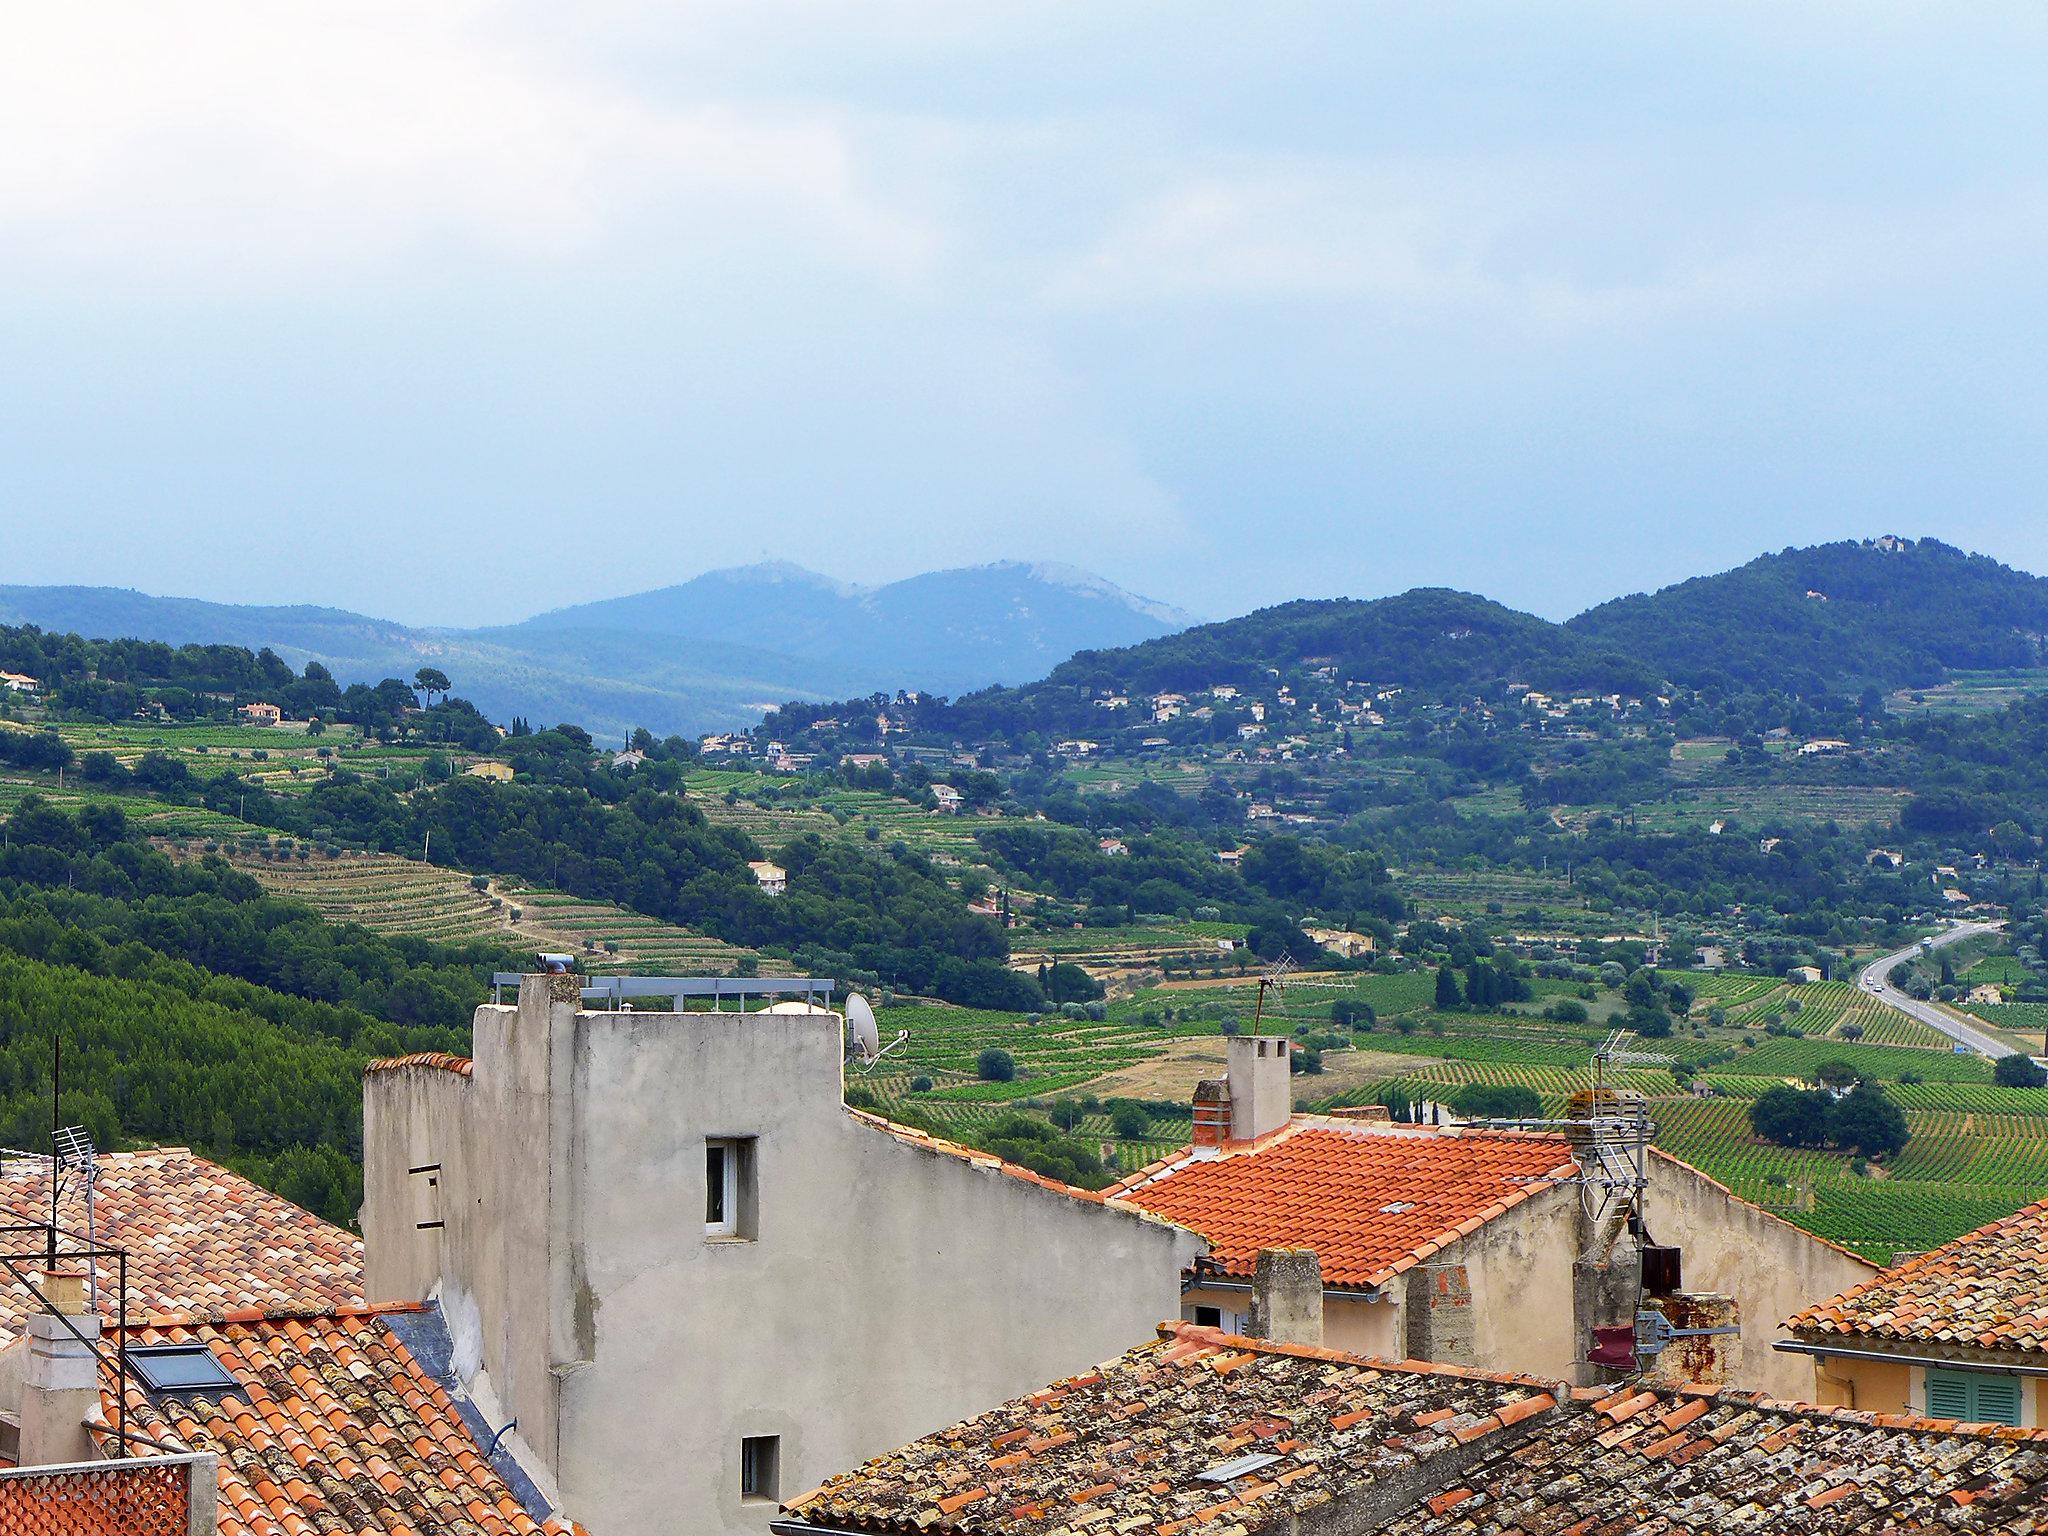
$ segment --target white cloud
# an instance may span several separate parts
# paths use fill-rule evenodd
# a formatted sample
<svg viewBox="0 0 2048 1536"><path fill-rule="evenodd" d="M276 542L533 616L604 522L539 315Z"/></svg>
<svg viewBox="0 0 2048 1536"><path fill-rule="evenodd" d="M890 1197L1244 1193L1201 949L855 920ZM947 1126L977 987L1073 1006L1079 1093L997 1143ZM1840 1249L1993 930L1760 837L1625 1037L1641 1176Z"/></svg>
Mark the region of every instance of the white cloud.
<svg viewBox="0 0 2048 1536"><path fill-rule="evenodd" d="M153 4L146 1L33 8L14 17L0 65L0 229L15 261L74 267L200 266L241 276L354 267L436 246L529 259L577 254L649 212L702 237L728 221L760 220L854 261L914 273L928 257L931 235L864 184L843 124L830 110L648 100L547 50L502 7L478 4L264 3Z"/></svg>

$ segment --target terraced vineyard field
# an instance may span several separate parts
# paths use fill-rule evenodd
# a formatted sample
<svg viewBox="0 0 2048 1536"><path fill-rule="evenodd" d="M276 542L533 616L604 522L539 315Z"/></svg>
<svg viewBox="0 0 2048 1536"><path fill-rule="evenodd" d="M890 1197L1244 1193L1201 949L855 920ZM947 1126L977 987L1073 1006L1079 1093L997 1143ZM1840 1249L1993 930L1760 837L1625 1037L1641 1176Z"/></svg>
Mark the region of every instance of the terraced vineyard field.
<svg viewBox="0 0 2048 1536"><path fill-rule="evenodd" d="M1735 823L1746 834L1759 827L1775 823L1836 821L1844 825L1894 822L1907 793L1904 789L1878 785L1773 785L1761 786L1675 787L1669 799L1632 808L1638 830L1655 832L1706 828L1716 820ZM1583 817L1600 808L1583 808L1573 814Z"/></svg>
<svg viewBox="0 0 2048 1536"><path fill-rule="evenodd" d="M265 887L304 902L331 919L358 923L375 931L444 941L495 940L526 949L555 949L578 953L583 969L594 973L729 974L742 959L760 957L753 952L628 910L514 882L496 882L479 891L464 873L378 853L263 858L233 846L222 851L232 864L257 878ZM196 858L203 846L187 839L172 850Z"/></svg>
<svg viewBox="0 0 2048 1536"><path fill-rule="evenodd" d="M883 847L900 841L925 854L947 854L964 861L980 861L973 835L979 818L930 811L893 796L866 790L828 789L812 797L799 798L788 793L796 782L752 771L696 768L685 774L685 786L691 800L713 822L736 826L772 849L803 833L864 837L873 826ZM758 803L754 797L766 797L767 803ZM728 805L727 795L739 797Z"/></svg>

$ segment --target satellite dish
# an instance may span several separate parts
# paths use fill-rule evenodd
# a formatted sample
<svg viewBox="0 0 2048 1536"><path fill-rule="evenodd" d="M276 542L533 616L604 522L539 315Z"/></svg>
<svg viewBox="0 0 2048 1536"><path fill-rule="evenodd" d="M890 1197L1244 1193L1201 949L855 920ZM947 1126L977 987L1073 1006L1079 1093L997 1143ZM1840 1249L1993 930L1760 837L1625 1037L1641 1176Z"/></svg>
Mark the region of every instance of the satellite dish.
<svg viewBox="0 0 2048 1536"><path fill-rule="evenodd" d="M881 1051L878 1026L873 1010L864 997L857 993L849 993L846 999L845 1016L848 1034L853 1051L863 1063L871 1063L878 1059Z"/></svg>

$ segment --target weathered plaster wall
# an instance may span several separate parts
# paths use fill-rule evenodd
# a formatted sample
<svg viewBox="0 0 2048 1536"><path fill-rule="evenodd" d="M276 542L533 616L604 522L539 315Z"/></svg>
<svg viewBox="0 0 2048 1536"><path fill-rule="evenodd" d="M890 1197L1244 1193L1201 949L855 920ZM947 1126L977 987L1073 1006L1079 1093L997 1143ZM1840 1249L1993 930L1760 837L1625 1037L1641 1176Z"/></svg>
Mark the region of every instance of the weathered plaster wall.
<svg viewBox="0 0 2048 1536"><path fill-rule="evenodd" d="M1860 1284L1876 1273L1878 1267L1824 1242L1742 1200L1683 1163L1653 1153L1649 1161L1648 1222L1655 1241L1681 1247L1684 1290L1724 1292L1738 1301L1743 1332L1730 1361L1731 1385L1793 1400L1807 1400L1815 1389L1811 1359L1774 1350L1773 1341L1786 1337L1778 1325L1798 1310Z"/></svg>
<svg viewBox="0 0 2048 1536"><path fill-rule="evenodd" d="M483 1357L499 1395L556 1476L568 1513L606 1536L764 1529L774 1504L739 1500L741 1437L781 1436L781 1492L789 1495L871 1455L1120 1352L1180 1311L1179 1274L1204 1246L1193 1235L1130 1211L1097 1205L904 1142L856 1120L841 1107L841 1026L832 1014L585 1013L562 1005L549 1020L529 978L519 1010L481 1009L466 1112L450 1113L438 1088L387 1088L373 1076L366 1242L404 1241L395 1168L438 1159L449 1176L441 1266L443 1290L472 1296L483 1318ZM709 1240L704 1231L706 1138L753 1138L754 1236ZM372 1270L417 1285L425 1261L416 1253ZM527 1433L529 1401L551 1417L558 1393L561 1419L542 1439Z"/></svg>

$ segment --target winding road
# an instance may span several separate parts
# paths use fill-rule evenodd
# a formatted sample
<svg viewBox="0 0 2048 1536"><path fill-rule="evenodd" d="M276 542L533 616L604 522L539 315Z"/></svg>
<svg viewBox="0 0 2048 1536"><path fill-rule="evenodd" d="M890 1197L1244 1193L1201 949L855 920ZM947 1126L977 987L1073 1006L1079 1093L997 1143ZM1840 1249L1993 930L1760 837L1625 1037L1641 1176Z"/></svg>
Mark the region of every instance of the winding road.
<svg viewBox="0 0 2048 1536"><path fill-rule="evenodd" d="M1921 943L1917 943L1872 961L1859 973L1857 985L1888 1005L1982 1055L1994 1058L2015 1054L2014 1049L1937 1006L1914 999L1890 984L1888 976L1892 967L1921 953ZM1925 942L1937 948L1995 931L1996 924L1960 922Z"/></svg>

